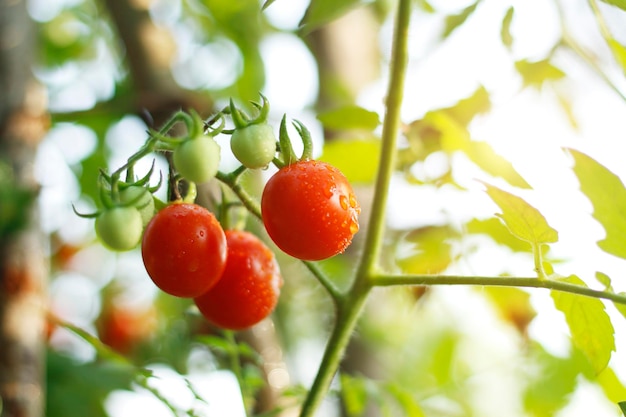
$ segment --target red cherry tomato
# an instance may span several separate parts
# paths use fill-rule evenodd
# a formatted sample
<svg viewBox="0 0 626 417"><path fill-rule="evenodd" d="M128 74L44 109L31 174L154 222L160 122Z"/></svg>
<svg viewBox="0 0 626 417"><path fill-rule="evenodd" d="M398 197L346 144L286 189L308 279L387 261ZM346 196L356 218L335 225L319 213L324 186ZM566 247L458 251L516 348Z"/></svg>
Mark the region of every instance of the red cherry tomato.
<svg viewBox="0 0 626 417"><path fill-rule="evenodd" d="M142 244L142 256L147 272L157 287L165 292L175 296L192 298L204 293L217 283L224 269L226 261L226 239L223 229L213 214L205 208L195 204L174 203L159 211L145 228Z"/></svg>
<svg viewBox="0 0 626 417"><path fill-rule="evenodd" d="M270 178L263 191L261 205L263 222L270 237L279 248L293 257L304 260L319 260L328 258L344 251L350 244L354 234L359 230L358 217L360 209L352 188L345 176L336 168L324 162L312 160L306 160L294 163L283 168Z"/></svg>
<svg viewBox="0 0 626 417"><path fill-rule="evenodd" d="M283 281L274 255L270 249L254 235L245 231L228 230L226 234L228 250L227 263L222 277L217 284L206 293L194 299L195 303L205 318L214 324L224 329L239 330L249 327L259 322L270 314L276 306Z"/></svg>

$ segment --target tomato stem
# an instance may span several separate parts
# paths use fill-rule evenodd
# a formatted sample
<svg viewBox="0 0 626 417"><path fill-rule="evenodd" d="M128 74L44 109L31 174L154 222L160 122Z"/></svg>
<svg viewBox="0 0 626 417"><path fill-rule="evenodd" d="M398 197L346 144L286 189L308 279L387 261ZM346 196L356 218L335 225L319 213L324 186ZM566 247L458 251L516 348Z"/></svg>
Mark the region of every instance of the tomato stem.
<svg viewBox="0 0 626 417"><path fill-rule="evenodd" d="M381 274L379 275L373 275L370 279L371 285L380 287L397 286L420 285L459 285L482 286L501 286L550 289L557 291L610 300L616 303L626 305L626 294L620 294L609 291L596 290L591 288L552 279L540 279L536 277L485 276L440 275L432 275L428 274L424 275L392 275Z"/></svg>
<svg viewBox="0 0 626 417"><path fill-rule="evenodd" d="M363 253L353 283L338 305L337 319L326 348L318 373L302 407L300 417L312 417L326 394L335 375L372 286L372 279L378 268L378 263L385 227L387 198L391 179L395 166L397 137L400 126L400 115L408 57L408 32L410 17L411 0L399 0L395 22L390 75L386 101L386 110L382 135L382 149L374 193L373 202Z"/></svg>

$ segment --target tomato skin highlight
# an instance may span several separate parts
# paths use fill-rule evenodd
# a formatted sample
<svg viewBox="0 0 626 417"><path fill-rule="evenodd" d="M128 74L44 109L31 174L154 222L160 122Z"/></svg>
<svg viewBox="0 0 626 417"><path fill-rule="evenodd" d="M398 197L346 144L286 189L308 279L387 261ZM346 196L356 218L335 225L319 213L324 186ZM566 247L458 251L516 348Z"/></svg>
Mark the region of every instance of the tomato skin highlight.
<svg viewBox="0 0 626 417"><path fill-rule="evenodd" d="M227 250L225 234L220 224L212 213L205 208L195 204L175 203L166 207L157 213L146 227L142 243L142 256L147 272L157 287L169 294L180 297L192 298L207 292L220 278L225 266Z"/></svg>
<svg viewBox="0 0 626 417"><path fill-rule="evenodd" d="M226 234L228 250L227 262L222 277L217 284L206 293L194 299L195 304L206 319L221 328L233 330L241 330L252 326L271 314L277 303L283 281L280 273L278 264L272 251L260 240L254 235L246 231L228 230Z"/></svg>
<svg viewBox="0 0 626 417"><path fill-rule="evenodd" d="M287 166L281 169L269 179L262 194L261 207L263 222L270 237L281 250L294 257L303 260L322 260L343 252L350 244L354 235L358 230L358 216L360 212L360 206L346 177L336 168L322 161L304 160Z"/></svg>

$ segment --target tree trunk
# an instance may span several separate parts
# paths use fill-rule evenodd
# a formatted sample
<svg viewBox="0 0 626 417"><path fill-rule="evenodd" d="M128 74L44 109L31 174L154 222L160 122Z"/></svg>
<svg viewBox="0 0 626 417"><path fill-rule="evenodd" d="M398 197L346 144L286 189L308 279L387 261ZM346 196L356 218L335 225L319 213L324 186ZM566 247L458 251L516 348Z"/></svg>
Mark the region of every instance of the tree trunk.
<svg viewBox="0 0 626 417"><path fill-rule="evenodd" d="M5 417L41 417L44 413L44 358L45 292L47 271L44 238L38 226L36 204L37 185L34 178L33 166L36 150L49 125L43 91L34 81L31 71L34 42L33 25L27 13L25 0L0 0L0 116L0 204L0 217L5 223L0 232L0 416ZM13 207L18 210L8 223L9 207Z"/></svg>

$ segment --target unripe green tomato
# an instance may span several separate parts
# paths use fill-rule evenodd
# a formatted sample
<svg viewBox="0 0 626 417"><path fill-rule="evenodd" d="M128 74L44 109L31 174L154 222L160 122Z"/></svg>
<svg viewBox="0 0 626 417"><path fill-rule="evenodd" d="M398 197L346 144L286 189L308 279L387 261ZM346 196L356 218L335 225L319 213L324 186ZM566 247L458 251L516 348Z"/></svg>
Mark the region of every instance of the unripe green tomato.
<svg viewBox="0 0 626 417"><path fill-rule="evenodd" d="M196 183L204 183L212 179L218 173L220 158L220 145L210 136L203 135L183 141L180 145L176 147L173 153L173 159L175 167L182 176L189 181Z"/></svg>
<svg viewBox="0 0 626 417"><path fill-rule="evenodd" d="M142 218L138 209L132 206L126 207L119 206L104 210L96 219L95 224L96 234L105 245L109 248L116 251L126 251L132 249L137 246L141 239L143 230Z"/></svg>
<svg viewBox="0 0 626 417"><path fill-rule="evenodd" d="M145 188L137 185L133 185L120 191L120 199L123 205L125 205L132 202L133 206L138 210L142 218L142 224L144 228L154 215L155 213L155 203L151 193Z"/></svg>
<svg viewBox="0 0 626 417"><path fill-rule="evenodd" d="M263 123L249 125L243 128L236 129L232 134L230 142L231 149L236 158L247 168L254 169L266 167L274 159L276 151L276 138L272 128L269 124Z"/></svg>

